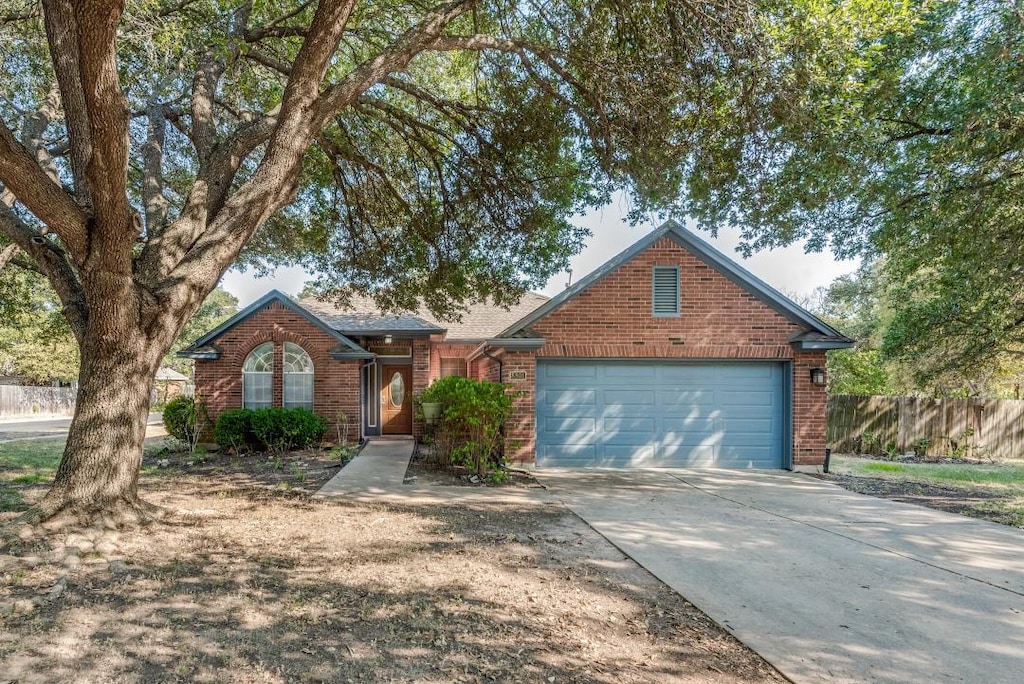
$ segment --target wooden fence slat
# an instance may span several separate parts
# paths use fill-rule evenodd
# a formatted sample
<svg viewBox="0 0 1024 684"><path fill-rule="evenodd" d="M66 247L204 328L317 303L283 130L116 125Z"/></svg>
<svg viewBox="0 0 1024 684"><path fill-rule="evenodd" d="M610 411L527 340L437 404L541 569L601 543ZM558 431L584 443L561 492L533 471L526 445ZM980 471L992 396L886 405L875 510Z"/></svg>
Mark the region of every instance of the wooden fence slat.
<svg viewBox="0 0 1024 684"><path fill-rule="evenodd" d="M0 417L14 417L40 415L72 415L74 410L76 391L69 387L24 386L18 385L0 385Z"/></svg>
<svg viewBox="0 0 1024 684"><path fill-rule="evenodd" d="M890 444L900 453L912 452L919 440L929 440L928 454L935 455L948 454L954 443L974 445L973 454L1003 459L1024 459L1024 400L958 399L840 395L829 396L827 411L827 438L829 447L836 453L850 453L866 442L874 442L874 452L883 453Z"/></svg>

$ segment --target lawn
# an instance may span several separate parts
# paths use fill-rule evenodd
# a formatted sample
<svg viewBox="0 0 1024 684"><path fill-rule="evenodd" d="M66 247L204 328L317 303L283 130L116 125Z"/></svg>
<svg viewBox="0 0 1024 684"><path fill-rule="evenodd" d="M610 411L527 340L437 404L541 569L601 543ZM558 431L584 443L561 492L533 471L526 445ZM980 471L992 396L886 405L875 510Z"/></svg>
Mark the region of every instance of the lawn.
<svg viewBox="0 0 1024 684"><path fill-rule="evenodd" d="M0 681L37 682L83 681L352 682L783 682L774 669L686 601L652 577L541 490L519 490L516 496L489 489L486 499L358 501L318 501L309 495L340 467L327 452L299 452L279 457L171 454L155 450L146 456L140 488L145 499L176 512L168 522L136 530L96 528L16 541L0 551ZM45 485L10 482L13 478L52 471L55 461L39 452L0 453L5 480L25 506L45 491ZM0 522L17 514L0 512Z"/></svg>
<svg viewBox="0 0 1024 684"><path fill-rule="evenodd" d="M914 503L1018 527L1024 527L1024 463L939 463L893 462L850 456L833 456L828 478L853 491Z"/></svg>
<svg viewBox="0 0 1024 684"><path fill-rule="evenodd" d="M24 499L25 485L41 484L51 481L61 458L65 443L65 439L40 439L0 444L0 513L23 510L26 504Z"/></svg>

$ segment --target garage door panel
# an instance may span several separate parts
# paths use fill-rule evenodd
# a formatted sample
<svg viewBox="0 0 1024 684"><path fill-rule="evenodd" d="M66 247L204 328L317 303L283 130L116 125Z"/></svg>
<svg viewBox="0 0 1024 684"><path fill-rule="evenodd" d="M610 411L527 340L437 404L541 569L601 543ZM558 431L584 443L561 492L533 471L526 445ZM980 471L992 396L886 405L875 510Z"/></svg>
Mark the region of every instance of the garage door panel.
<svg viewBox="0 0 1024 684"><path fill-rule="evenodd" d="M623 466L773 468L783 467L782 446L784 438L783 364L763 362L714 362L684 363L669 361L541 361L537 365L537 456L539 465L594 467Z"/></svg>
<svg viewBox="0 0 1024 684"><path fill-rule="evenodd" d="M679 410L703 409L710 410L716 406L715 395L713 391L698 391L668 388L659 388L657 395L657 403L664 408Z"/></svg>
<svg viewBox="0 0 1024 684"><path fill-rule="evenodd" d="M718 427L717 419L712 416L695 415L688 417L672 417L664 418L660 421L661 425L661 431L666 434L684 434L691 433L703 435L708 435L717 431Z"/></svg>
<svg viewBox="0 0 1024 684"><path fill-rule="evenodd" d="M601 421L600 427L606 433L637 433L645 435L649 435L654 433L656 429L656 422L654 418L633 417L635 418L606 418Z"/></svg>
<svg viewBox="0 0 1024 684"><path fill-rule="evenodd" d="M687 467L709 467L715 465L717 448L714 444L664 444L660 450L661 461L685 461Z"/></svg>
<svg viewBox="0 0 1024 684"><path fill-rule="evenodd" d="M597 390L572 389L556 390L550 389L544 392L544 402L550 406L574 406L595 405L597 402Z"/></svg>
<svg viewBox="0 0 1024 684"><path fill-rule="evenodd" d="M597 421L595 418L579 418L557 417L549 417L544 420L544 430L549 433L562 434L590 434L596 431Z"/></svg>
<svg viewBox="0 0 1024 684"><path fill-rule="evenodd" d="M597 376L600 367L591 365L581 364L573 364L569 365L552 365L542 366L543 371L545 376L549 378L582 379L593 379Z"/></svg>
<svg viewBox="0 0 1024 684"><path fill-rule="evenodd" d="M719 390L716 394L719 404L723 406L740 408L762 406L774 406L778 398L776 392L768 391L728 390Z"/></svg>
<svg viewBox="0 0 1024 684"><path fill-rule="evenodd" d="M709 385L715 381L717 374L715 368L710 366L699 366L679 364L672 365L666 364L657 368L657 374L662 382L666 385L679 384L692 387L696 384Z"/></svg>
<svg viewBox="0 0 1024 684"><path fill-rule="evenodd" d="M610 381L614 381L618 379L622 379L627 381L652 380L657 372L657 368L649 365L644 366L638 365L621 364L619 365L610 365L600 366L598 373L602 376Z"/></svg>
<svg viewBox="0 0 1024 684"><path fill-rule="evenodd" d="M656 402L656 393L652 390L636 390L614 389L607 389L601 394L605 405L612 405L631 406L629 405L653 406Z"/></svg>
<svg viewBox="0 0 1024 684"><path fill-rule="evenodd" d="M772 421L771 417L761 419L743 418L725 418L720 420L720 426L722 430L727 432L731 435L753 434L758 435L770 434L772 429Z"/></svg>

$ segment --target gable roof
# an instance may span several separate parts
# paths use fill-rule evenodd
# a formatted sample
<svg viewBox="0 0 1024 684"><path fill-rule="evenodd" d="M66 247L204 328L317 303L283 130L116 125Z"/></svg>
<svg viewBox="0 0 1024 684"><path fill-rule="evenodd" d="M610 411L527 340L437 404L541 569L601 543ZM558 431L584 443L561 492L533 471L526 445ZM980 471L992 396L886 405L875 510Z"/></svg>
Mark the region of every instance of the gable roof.
<svg viewBox="0 0 1024 684"><path fill-rule="evenodd" d="M372 335L386 333L428 334L444 333L447 342L476 342L493 337L510 324L524 316L548 300L545 296L527 291L518 303L507 309L487 301L466 304L459 319L440 319L421 305L417 311L382 315L371 296L352 295L348 307L342 308L332 303L312 298L304 298L298 303L340 333L351 335Z"/></svg>
<svg viewBox="0 0 1024 684"><path fill-rule="evenodd" d="M822 349L852 347L853 341L748 271L674 220L669 220L576 283L563 291L500 332L496 338L520 337L531 326L566 302L595 284L664 237L668 237L739 286L760 299L786 318L810 330L793 338L792 342L806 349Z"/></svg>
<svg viewBox="0 0 1024 684"><path fill-rule="evenodd" d="M330 352L332 356L339 359L372 358L373 355L308 311L282 292L274 289L177 353L180 357L200 359L217 359L220 355L220 350L212 342L255 313L274 302L303 317L312 324L339 342L337 347Z"/></svg>

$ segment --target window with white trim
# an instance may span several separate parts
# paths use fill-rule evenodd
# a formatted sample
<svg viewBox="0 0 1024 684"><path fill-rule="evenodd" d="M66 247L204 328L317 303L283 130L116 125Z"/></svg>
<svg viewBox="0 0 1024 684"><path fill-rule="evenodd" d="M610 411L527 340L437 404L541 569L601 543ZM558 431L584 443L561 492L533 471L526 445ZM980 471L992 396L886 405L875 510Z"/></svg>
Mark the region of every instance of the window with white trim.
<svg viewBox="0 0 1024 684"><path fill-rule="evenodd" d="M266 342L253 349L245 359L242 370L243 398L243 408L254 409L271 407L273 403L273 362L274 350L272 342Z"/></svg>
<svg viewBox="0 0 1024 684"><path fill-rule="evenodd" d="M679 269L676 267L654 266L652 277L652 299L653 303L652 314L656 317L671 317L678 316L680 311Z"/></svg>
<svg viewBox="0 0 1024 684"><path fill-rule="evenodd" d="M454 375L462 377L467 377L467 364L464 358L440 358L440 377L446 377Z"/></svg>
<svg viewBox="0 0 1024 684"><path fill-rule="evenodd" d="M299 407L313 410L314 369L311 359L307 352L298 345L286 342L283 348L283 405L286 409Z"/></svg>

